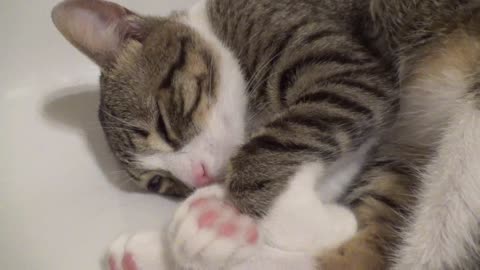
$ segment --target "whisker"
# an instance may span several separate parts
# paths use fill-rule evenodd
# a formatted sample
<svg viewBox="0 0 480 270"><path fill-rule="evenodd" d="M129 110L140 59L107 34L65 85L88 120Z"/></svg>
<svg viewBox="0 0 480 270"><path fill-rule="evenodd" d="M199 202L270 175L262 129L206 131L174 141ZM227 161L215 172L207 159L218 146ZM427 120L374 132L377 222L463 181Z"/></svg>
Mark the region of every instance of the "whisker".
<svg viewBox="0 0 480 270"><path fill-rule="evenodd" d="M112 118L125 125L135 128L142 128L138 126L128 122L113 115L105 110L102 109L102 113L103 112Z"/></svg>

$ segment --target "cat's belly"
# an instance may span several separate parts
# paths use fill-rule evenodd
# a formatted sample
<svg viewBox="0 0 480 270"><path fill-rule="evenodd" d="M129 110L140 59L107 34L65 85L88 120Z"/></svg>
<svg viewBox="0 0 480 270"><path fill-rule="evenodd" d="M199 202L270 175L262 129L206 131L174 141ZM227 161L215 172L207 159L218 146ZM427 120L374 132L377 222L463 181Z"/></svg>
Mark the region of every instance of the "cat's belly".
<svg viewBox="0 0 480 270"><path fill-rule="evenodd" d="M387 141L393 143L405 146L420 148L431 151L435 143L440 137L440 130L446 126L451 109L442 105L434 106L439 98L428 91L435 85L426 85L422 82L418 82L413 85L405 89L405 93L402 98L401 103L401 109L396 123L390 131L385 137Z"/></svg>
<svg viewBox="0 0 480 270"><path fill-rule="evenodd" d="M400 111L397 122L387 137L389 141L423 149L429 151L434 150L451 118L460 107L467 95L469 79L471 75L471 69L475 64L476 48L467 41L467 45L460 42L450 45L448 50L443 49L426 57L415 63L405 63L403 70L414 70L409 74L402 74Z"/></svg>

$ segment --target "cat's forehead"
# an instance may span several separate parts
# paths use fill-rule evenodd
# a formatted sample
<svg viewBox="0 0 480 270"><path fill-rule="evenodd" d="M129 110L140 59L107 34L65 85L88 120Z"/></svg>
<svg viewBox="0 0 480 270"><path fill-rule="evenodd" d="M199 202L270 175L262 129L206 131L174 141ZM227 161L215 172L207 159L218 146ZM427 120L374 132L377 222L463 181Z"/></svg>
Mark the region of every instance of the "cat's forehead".
<svg viewBox="0 0 480 270"><path fill-rule="evenodd" d="M149 23L149 34L145 40L141 43L133 40L125 44L124 48L120 51L114 65L110 68L103 71L104 76L108 79L107 82L122 82L116 87L120 87L124 90L130 90L135 89L136 91L157 90L156 87L161 87L162 80L166 77L171 76L174 71L181 69L182 72L192 72L199 76L206 75L207 71L207 66L213 59L212 52L197 33L187 26L177 21L165 19L152 19Z"/></svg>
<svg viewBox="0 0 480 270"><path fill-rule="evenodd" d="M150 34L141 43L136 40L128 42L118 55L116 63L109 69L103 70L101 82L102 102L101 109L114 113L123 120L147 123L141 126L152 126L160 120L159 116L170 125L169 130L177 133L179 138L183 140L189 139L196 133L192 132L205 122L211 105L215 100L217 90L216 83L217 79L215 59L215 54L203 40L201 36L188 26L182 23L171 20L151 20L153 26L149 27Z"/></svg>

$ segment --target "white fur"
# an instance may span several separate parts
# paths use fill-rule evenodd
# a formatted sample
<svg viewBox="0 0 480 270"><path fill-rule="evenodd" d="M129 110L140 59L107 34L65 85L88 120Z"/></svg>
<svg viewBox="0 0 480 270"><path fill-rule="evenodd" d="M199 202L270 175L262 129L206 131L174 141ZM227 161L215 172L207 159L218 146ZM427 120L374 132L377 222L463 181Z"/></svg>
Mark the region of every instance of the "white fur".
<svg viewBox="0 0 480 270"><path fill-rule="evenodd" d="M327 169L322 163L306 164L293 175L285 192L276 199L267 216L257 224L260 235L260 241L254 245L247 245L242 237L222 238L210 230L198 228L198 220L201 210L192 209L191 203L197 199L214 197L219 200L217 204L209 205L222 214L220 221L233 220L241 229L251 225L254 221L247 217L232 220L232 213L220 203L225 197L225 191L218 186L214 186L198 190L179 207L167 232L168 241L163 243L159 234L142 234L138 237L122 237L112 245L111 257L120 262L122 251L132 254L143 266L142 270L176 269L209 270L221 269L244 270L260 269L267 270L280 270L285 269L316 270L314 254L324 249L335 247L353 235L356 229L356 221L351 211L334 203L363 165L366 154L373 144L372 140L357 151L346 156ZM162 154L139 157L139 161L148 170L167 169L189 186L194 186L192 168L197 162L205 162L210 171L219 173L236 150L245 141L245 125L246 103L245 82L237 62L233 56L215 36L210 26L206 12L205 0L203 0L189 11L183 22L199 32L212 48L219 53L220 67L220 93L218 101L213 108L206 127L194 140L178 153ZM157 257L148 250L152 248L159 254ZM175 265L170 262L165 259L174 259ZM127 248L118 248L123 245Z"/></svg>
<svg viewBox="0 0 480 270"><path fill-rule="evenodd" d="M464 92L467 87L466 81L463 75L453 67L447 67L439 74L413 74L412 77L419 76L419 79L415 79L411 82L407 82L402 91L399 118L392 131L386 138L392 138L403 144L434 147L433 146L438 140L442 130L444 129L450 116L457 108Z"/></svg>
<svg viewBox="0 0 480 270"><path fill-rule="evenodd" d="M161 169L170 171L179 179L189 186L194 187L194 178L193 171L195 166L200 163L204 163L212 176L220 177L228 161L237 149L245 140L245 130L247 101L246 90L246 83L238 63L232 54L215 35L211 27L206 11L206 1L199 1L181 21L196 30L208 44L214 52L218 53L218 63L219 85L219 95L216 103L211 110L208 121L202 132L180 151L173 153L159 153L149 156L138 157L138 161L145 169L152 170Z"/></svg>
<svg viewBox="0 0 480 270"><path fill-rule="evenodd" d="M255 226L254 222L251 218L244 216L238 216L231 207L228 207L224 204L225 194L224 188L214 185L199 190L185 201L178 209L169 227L168 234L169 241L168 244L176 263L186 269L205 269L218 270L226 268L231 268L235 262L242 263L249 257L255 254L259 247L258 243L254 245L247 244L245 235L245 231L249 228ZM218 217L211 228L199 228L198 223L201 214L212 210L218 213ZM218 227L226 223L234 223L241 232L232 237L223 237L217 233ZM191 203L196 200L201 198L210 200L206 204L198 207L192 207Z"/></svg>
<svg viewBox="0 0 480 270"><path fill-rule="evenodd" d="M347 187L362 169L366 160L367 155L371 149L373 145L377 142L377 138L371 138L355 151L345 155L332 164L322 175L317 177L317 181L315 188L320 196L320 197L323 202L332 203L339 200L339 198L344 192Z"/></svg>
<svg viewBox="0 0 480 270"><path fill-rule="evenodd" d="M189 268L185 268L175 264L165 254L169 254L168 249L161 240L163 236L157 232L146 232L132 235L125 235L116 240L112 245L110 256L117 259L114 260L118 270L125 270L121 263L124 254L128 253L132 255L140 270L215 270L212 268L203 268L197 267ZM243 263L235 265L230 268L225 268L221 270L290 270L294 269L303 270L315 270L315 262L310 255L304 253L286 252L266 246L264 246L253 256Z"/></svg>
<svg viewBox="0 0 480 270"><path fill-rule="evenodd" d="M164 248L155 259L149 250L153 243L162 239L158 234L151 234L151 240L146 241L143 234L138 237L130 237L125 246L137 248L125 248L143 265L154 265L150 262L157 262L158 264L143 270L174 269L211 270L221 269L242 270L260 269L269 270L293 269L315 270L315 254L329 248L333 248L352 236L356 230L356 219L351 211L331 201L331 198L337 198L342 190L333 183L340 182L342 186L348 184L361 166L366 154L372 143L367 143L356 152L346 157L334 167L345 166L346 172L330 173L328 178L324 167L321 163L304 164L290 180L285 192L276 199L268 214L258 225L260 235L259 242L254 245L246 245L243 237L221 238L213 230L198 228L198 219L202 210L192 209L191 203L200 198L217 198L217 202L207 205L208 209L215 209L222 212L218 222L235 221L239 228L244 228L252 225L253 220L245 216L241 219L236 219L229 208L222 209L222 202L225 198L225 191L219 186L212 186L198 190L179 207L166 233L168 241L153 245L154 249L158 251L158 245ZM315 187L319 181L325 189L320 194ZM113 246L125 241L125 237L121 237ZM136 239L143 239L140 244L130 243ZM118 259L118 254L113 252L111 256ZM321 198L322 193L327 195L327 199ZM173 263L165 259L173 259Z"/></svg>
<svg viewBox="0 0 480 270"><path fill-rule="evenodd" d="M162 242L162 235L155 233L143 233L129 237L123 236L112 244L110 255L120 266L124 254L130 253L142 270L176 269L201 270L250 270L254 269L275 270L287 269L310 270L316 269L314 255L323 249L335 247L355 233L356 227L355 217L349 210L336 204L324 204L313 189L317 179L323 172L322 166L314 163L305 166L292 178L288 189L277 200L266 218L256 226L251 218L244 216L238 217L228 208L221 207L226 194L222 187L216 185L198 190L179 207L166 233L168 241ZM250 246L241 234L228 238L218 236L215 230L198 228L198 219L203 209L192 208L192 203L200 198L217 199L205 206L203 210L214 209L221 212L218 224L220 225L228 221L236 223L240 231L254 225L258 228L260 235L258 242Z"/></svg>
<svg viewBox="0 0 480 270"><path fill-rule="evenodd" d="M421 79L409 84L404 90L400 120L392 133L395 140L418 146L438 147L435 156L421 176L422 182L418 204L414 209L414 214L404 236L404 242L397 254L394 270L431 270L451 268L461 265L461 260L467 258L468 252L475 244L471 236L478 228L480 213L480 201L477 196L480 192L480 162L479 158L480 148L480 111L464 99L467 88L467 76L453 67L445 67L439 74L421 75Z"/></svg>
<svg viewBox="0 0 480 270"><path fill-rule="evenodd" d="M324 176L324 169L322 165L318 164L305 164L290 180L286 191L276 199L268 214L262 221L261 225L264 238L268 245L287 251L304 252L308 254L314 255L322 250L329 248L333 248L353 235L356 230L356 220L353 214L345 208L334 203L324 203L322 197L316 192L315 187L316 183ZM333 182L339 179L331 178L322 180L329 182ZM337 193L332 196L338 196ZM333 188L332 192L336 192Z"/></svg>
<svg viewBox="0 0 480 270"><path fill-rule="evenodd" d="M121 236L112 243L109 250L109 255L108 259L114 263L116 269L123 270L122 262L125 254L130 254L133 258L139 269L140 270L166 270L175 269L175 264L174 264L170 254L165 247L163 239L164 236L158 232L143 232L127 236L127 234Z"/></svg>
<svg viewBox="0 0 480 270"><path fill-rule="evenodd" d="M419 269L432 270L461 265L461 260L469 256L468 249L476 248L477 243L473 242L472 236L478 229L478 225L480 214L480 201L478 197L480 193L480 163L479 159L480 149L480 111L469 104L465 104L455 112L446 129L435 159L431 162L422 178L424 186L420 199L420 203L415 209L415 215L409 229L405 235L405 243L398 255L398 263L393 269L398 270L412 270Z"/></svg>

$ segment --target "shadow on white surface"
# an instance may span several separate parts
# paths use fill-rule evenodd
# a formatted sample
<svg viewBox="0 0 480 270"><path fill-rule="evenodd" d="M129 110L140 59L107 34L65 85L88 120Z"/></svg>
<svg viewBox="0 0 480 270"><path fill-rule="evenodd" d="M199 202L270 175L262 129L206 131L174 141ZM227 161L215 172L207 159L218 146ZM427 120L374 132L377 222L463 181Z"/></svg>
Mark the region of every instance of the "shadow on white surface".
<svg viewBox="0 0 480 270"><path fill-rule="evenodd" d="M89 85L80 85L78 86L61 89L48 96L44 105L44 115L48 121L54 121L69 128L74 132L83 134L90 152L95 159L107 180L112 184L123 191L134 192L144 192L134 184L115 159L109 148L108 144L105 138L97 116L99 100L99 91L97 86Z"/></svg>

